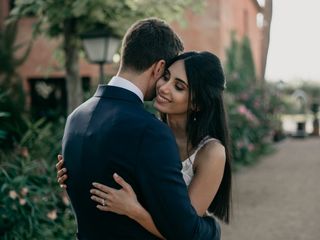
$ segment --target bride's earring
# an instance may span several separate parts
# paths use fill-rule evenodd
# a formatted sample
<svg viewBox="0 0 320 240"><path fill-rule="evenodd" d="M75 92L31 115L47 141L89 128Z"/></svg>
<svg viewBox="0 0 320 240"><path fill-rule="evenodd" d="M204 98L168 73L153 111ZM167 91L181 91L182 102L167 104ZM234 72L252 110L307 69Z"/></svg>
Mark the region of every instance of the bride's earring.
<svg viewBox="0 0 320 240"><path fill-rule="evenodd" d="M198 111L199 113L199 111L198 107L193 107L195 106L192 107L193 113L192 111L193 117L193 121L196 122L197 120L197 116L196 118Z"/></svg>

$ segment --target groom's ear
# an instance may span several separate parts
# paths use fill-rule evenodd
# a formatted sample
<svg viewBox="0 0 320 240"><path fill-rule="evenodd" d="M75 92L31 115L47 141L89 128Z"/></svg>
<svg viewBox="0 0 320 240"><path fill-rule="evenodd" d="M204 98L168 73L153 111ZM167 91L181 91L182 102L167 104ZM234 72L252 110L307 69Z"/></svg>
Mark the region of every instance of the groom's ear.
<svg viewBox="0 0 320 240"><path fill-rule="evenodd" d="M163 74L165 67L165 62L164 60L160 60L154 64L153 74L155 79L159 79Z"/></svg>

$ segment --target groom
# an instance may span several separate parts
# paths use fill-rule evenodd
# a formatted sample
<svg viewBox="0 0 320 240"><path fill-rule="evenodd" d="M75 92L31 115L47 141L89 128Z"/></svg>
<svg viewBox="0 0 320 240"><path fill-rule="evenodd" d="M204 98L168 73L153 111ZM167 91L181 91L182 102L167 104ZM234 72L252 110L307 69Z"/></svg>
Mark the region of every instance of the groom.
<svg viewBox="0 0 320 240"><path fill-rule="evenodd" d="M220 228L213 218L199 217L190 202L186 186L183 180L181 172L181 164L175 140L169 128L155 117L143 109L143 100L152 100L155 96L155 83L162 76L166 61L183 51L183 46L179 38L167 24L161 20L155 19L147 19L136 22L127 32L122 43L121 63L117 76L113 77L108 85L100 85L94 96L80 106L68 117L65 129L62 146L62 152L68 172L67 189L76 216L78 227L78 240L110 239L115 240L128 239L132 240L153 239L158 239L144 229L136 222L125 216L112 213L99 211L90 197L91 182L100 182L115 188L120 188L114 181L112 175L116 172L130 184L136 193L141 203L150 213L158 229L166 239L182 240L193 239L220 239Z"/></svg>

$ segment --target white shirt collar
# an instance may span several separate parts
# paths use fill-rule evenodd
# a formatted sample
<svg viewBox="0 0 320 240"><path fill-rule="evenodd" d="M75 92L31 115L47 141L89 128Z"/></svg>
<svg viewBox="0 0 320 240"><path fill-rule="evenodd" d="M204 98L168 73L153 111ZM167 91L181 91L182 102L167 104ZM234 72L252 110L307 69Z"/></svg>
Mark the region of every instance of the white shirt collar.
<svg viewBox="0 0 320 240"><path fill-rule="evenodd" d="M138 87L128 80L118 76L115 76L109 81L108 85L123 88L132 92L138 96L141 100L143 102L144 97L142 92Z"/></svg>

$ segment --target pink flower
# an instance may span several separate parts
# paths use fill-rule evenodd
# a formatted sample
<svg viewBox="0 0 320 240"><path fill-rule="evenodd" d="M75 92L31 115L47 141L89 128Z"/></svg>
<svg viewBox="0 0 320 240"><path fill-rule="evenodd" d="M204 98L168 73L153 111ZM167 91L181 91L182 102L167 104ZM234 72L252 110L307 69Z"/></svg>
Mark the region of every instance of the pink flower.
<svg viewBox="0 0 320 240"><path fill-rule="evenodd" d="M259 108L261 104L260 105L260 101L256 100L254 102L254 106L255 108Z"/></svg>
<svg viewBox="0 0 320 240"><path fill-rule="evenodd" d="M248 100L249 96L247 93L243 93L240 95L240 99L246 101L244 100Z"/></svg>
<svg viewBox="0 0 320 240"><path fill-rule="evenodd" d="M24 205L26 204L26 200L24 198L20 198L19 200L19 204L23 206Z"/></svg>
<svg viewBox="0 0 320 240"><path fill-rule="evenodd" d="M17 195L16 191L12 190L9 192L9 197L14 200L15 199L18 197L18 193Z"/></svg>
<svg viewBox="0 0 320 240"><path fill-rule="evenodd" d="M55 220L57 217L57 210L55 210L57 209L53 210L47 213L47 217L51 220Z"/></svg>
<svg viewBox="0 0 320 240"><path fill-rule="evenodd" d="M29 153L28 148L24 147L22 147L20 151L21 156L22 156L26 158L30 157L29 156Z"/></svg>
<svg viewBox="0 0 320 240"><path fill-rule="evenodd" d="M239 105L237 109L237 110L240 114L245 115L247 111L247 110L246 106L242 105Z"/></svg>
<svg viewBox="0 0 320 240"><path fill-rule="evenodd" d="M244 142L242 141L237 142L236 144L238 148L242 148L244 146Z"/></svg>
<svg viewBox="0 0 320 240"><path fill-rule="evenodd" d="M248 147L247 145L249 151L252 152L255 148L255 147L251 142L249 145L248 143Z"/></svg>
<svg viewBox="0 0 320 240"><path fill-rule="evenodd" d="M27 187L23 187L20 192L22 196L26 196L28 192L29 191Z"/></svg>
<svg viewBox="0 0 320 240"><path fill-rule="evenodd" d="M259 122L257 118L245 105L242 104L238 106L237 110L239 114L243 115L246 119L255 124L259 124L257 123Z"/></svg>

